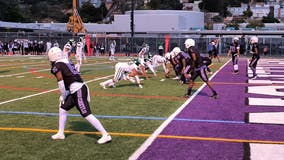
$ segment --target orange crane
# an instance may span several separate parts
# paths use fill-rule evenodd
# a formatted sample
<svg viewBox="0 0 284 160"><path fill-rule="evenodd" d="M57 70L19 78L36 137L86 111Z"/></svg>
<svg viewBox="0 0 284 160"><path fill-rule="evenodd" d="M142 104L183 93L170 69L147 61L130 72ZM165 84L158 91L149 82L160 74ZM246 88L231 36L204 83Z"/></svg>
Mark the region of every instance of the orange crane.
<svg viewBox="0 0 284 160"><path fill-rule="evenodd" d="M73 5L72 3L73 8L72 10L72 14L69 18L69 20L67 24L67 31L69 32L73 32L74 34L81 33L85 33L86 31L85 27L84 26L83 22L78 12L77 7L77 0L73 0Z"/></svg>

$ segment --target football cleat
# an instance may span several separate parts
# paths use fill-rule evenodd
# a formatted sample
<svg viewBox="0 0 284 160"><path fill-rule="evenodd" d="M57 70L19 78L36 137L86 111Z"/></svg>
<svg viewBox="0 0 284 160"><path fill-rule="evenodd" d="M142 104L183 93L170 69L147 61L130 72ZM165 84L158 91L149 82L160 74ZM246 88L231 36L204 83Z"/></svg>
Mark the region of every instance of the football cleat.
<svg viewBox="0 0 284 160"><path fill-rule="evenodd" d="M100 85L103 89L107 89L103 82L101 82Z"/></svg>
<svg viewBox="0 0 284 160"><path fill-rule="evenodd" d="M110 135L108 133L107 135L103 135L97 142L98 144L102 144L110 142L112 139Z"/></svg>
<svg viewBox="0 0 284 160"><path fill-rule="evenodd" d="M253 80L254 80L258 77L256 75L250 78L252 79Z"/></svg>
<svg viewBox="0 0 284 160"><path fill-rule="evenodd" d="M65 139L65 135L64 134L60 134L58 133L54 135L53 134L51 138L54 140L64 140Z"/></svg>
<svg viewBox="0 0 284 160"><path fill-rule="evenodd" d="M215 99L219 98L218 97L218 95L216 91L213 91L213 94L209 97L211 97Z"/></svg>
<svg viewBox="0 0 284 160"><path fill-rule="evenodd" d="M184 98L189 98L191 96L187 94L186 95L185 93Z"/></svg>
<svg viewBox="0 0 284 160"><path fill-rule="evenodd" d="M175 80L178 80L180 78L177 76L171 79Z"/></svg>

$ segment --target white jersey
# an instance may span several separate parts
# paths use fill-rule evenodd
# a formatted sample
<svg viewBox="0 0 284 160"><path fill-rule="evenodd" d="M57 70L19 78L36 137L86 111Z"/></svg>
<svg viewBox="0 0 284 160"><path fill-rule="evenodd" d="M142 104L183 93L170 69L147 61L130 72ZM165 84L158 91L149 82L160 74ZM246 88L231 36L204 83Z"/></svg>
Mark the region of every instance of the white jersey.
<svg viewBox="0 0 284 160"><path fill-rule="evenodd" d="M165 63L166 62L166 58L162 56L158 55L154 55L152 58L152 61L153 65L161 63Z"/></svg>
<svg viewBox="0 0 284 160"><path fill-rule="evenodd" d="M127 74L131 73L133 70L134 69L138 70L137 69L137 65L133 63L122 62L118 62L115 66L115 72L113 80L114 78L114 82L118 82L121 79Z"/></svg>
<svg viewBox="0 0 284 160"><path fill-rule="evenodd" d="M167 71L166 65L167 59L165 57L158 55L154 55L152 58L152 64L155 71L157 67L161 65L162 65L165 73L167 73L168 69Z"/></svg>
<svg viewBox="0 0 284 160"><path fill-rule="evenodd" d="M66 48L70 48L66 46L68 45L64 45L63 52L63 57L67 59L68 59L69 55L71 52L72 48L67 50Z"/></svg>
<svg viewBox="0 0 284 160"><path fill-rule="evenodd" d="M144 59L145 56L147 52L147 47L143 47L139 53L138 54L138 58L140 59Z"/></svg>
<svg viewBox="0 0 284 160"><path fill-rule="evenodd" d="M78 56L82 57L83 53L83 50L84 46L82 42L78 42L76 48L76 54L78 54Z"/></svg>
<svg viewBox="0 0 284 160"><path fill-rule="evenodd" d="M118 70L122 70L122 71L127 73L131 73L133 69L137 69L137 65L133 63L125 62L118 62L115 66L115 70L117 71Z"/></svg>
<svg viewBox="0 0 284 160"><path fill-rule="evenodd" d="M110 48L111 53L113 54L115 52L115 48L117 46L113 43L111 43Z"/></svg>

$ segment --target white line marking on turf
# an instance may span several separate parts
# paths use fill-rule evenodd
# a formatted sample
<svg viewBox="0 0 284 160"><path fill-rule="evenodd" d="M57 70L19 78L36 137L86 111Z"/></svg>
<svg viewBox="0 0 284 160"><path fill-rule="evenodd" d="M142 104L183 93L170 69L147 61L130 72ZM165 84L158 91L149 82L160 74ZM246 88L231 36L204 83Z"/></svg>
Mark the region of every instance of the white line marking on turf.
<svg viewBox="0 0 284 160"><path fill-rule="evenodd" d="M157 137L166 127L170 122L174 120L174 119L196 96L206 85L205 82L188 100L173 113L167 120L163 122L161 126L157 128L157 130L141 145L129 158L129 160L134 160L138 159L141 154L146 151L146 150L153 142ZM230 60L227 62L217 71L210 77L210 80L225 66L232 60Z"/></svg>
<svg viewBox="0 0 284 160"><path fill-rule="evenodd" d="M17 76L31 73L30 70L29 72L25 72L13 74L7 75L0 75L0 78L5 77ZM51 69L42 69L44 70L40 70L32 71L33 72L40 72L49 70Z"/></svg>
<svg viewBox="0 0 284 160"><path fill-rule="evenodd" d="M8 100L9 101L0 102L0 105L6 104L12 102L25 99L36 96L51 92L58 90L58 88L54 89L53 89L46 91L35 94L30 95L14 99ZM88 83L103 79L105 79L113 76L114 75L110 75L108 76L102 77L87 81L84 83Z"/></svg>
<svg viewBox="0 0 284 160"><path fill-rule="evenodd" d="M32 72L34 73L46 71L51 69L49 68L47 69L37 70L33 71L19 73L6 75L0 75L0 78L7 77L18 76L26 74L30 74ZM103 62L102 63L98 63L86 64L83 65L87 66L101 64L108 64L112 62Z"/></svg>

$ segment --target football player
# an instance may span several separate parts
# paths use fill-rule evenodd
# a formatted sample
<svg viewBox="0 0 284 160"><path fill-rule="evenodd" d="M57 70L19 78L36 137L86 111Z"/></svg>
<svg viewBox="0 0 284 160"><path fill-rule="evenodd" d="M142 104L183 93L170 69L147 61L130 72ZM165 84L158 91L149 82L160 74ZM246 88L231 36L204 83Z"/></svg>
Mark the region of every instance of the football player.
<svg viewBox="0 0 284 160"><path fill-rule="evenodd" d="M75 53L76 62L75 66L76 70L80 73L80 71L82 63L82 59L84 50L83 51L84 46L83 42L79 41L78 43L77 41L76 50L76 55Z"/></svg>
<svg viewBox="0 0 284 160"><path fill-rule="evenodd" d="M238 37L234 37L233 41L230 45L228 52L228 56L230 56L231 54L232 58L233 66L234 74L238 74L239 73L238 66L238 61L240 54L240 50L239 39Z"/></svg>
<svg viewBox="0 0 284 160"><path fill-rule="evenodd" d="M72 46L68 43L67 42L64 46L63 51L63 58L69 59L69 58L71 55Z"/></svg>
<svg viewBox="0 0 284 160"><path fill-rule="evenodd" d="M138 74L138 67L135 63L131 62L118 62L115 66L115 73L113 78L100 83L100 87L101 86L105 89L110 86L115 87L115 85L118 81L123 80L121 79L132 81L130 82L135 82L138 84L139 88L143 88L143 87L140 82L140 80ZM135 80L132 79L133 76Z"/></svg>
<svg viewBox="0 0 284 160"><path fill-rule="evenodd" d="M168 78L169 78L170 73L171 69L171 67L174 71L176 76L172 79L177 80L179 79L179 74L176 68L178 68L178 66L176 62L175 63L174 58L175 56L173 52L169 52L165 54L165 58L168 59L166 60L170 62L170 65L168 67L167 71L168 71L165 77Z"/></svg>
<svg viewBox="0 0 284 160"><path fill-rule="evenodd" d="M256 69L257 63L260 58L259 51L258 41L258 37L254 36L253 35L250 39L251 48L250 53L252 54L252 58L251 58L249 66L253 73L253 76L250 78L255 79L257 78Z"/></svg>
<svg viewBox="0 0 284 160"><path fill-rule="evenodd" d="M189 74L191 62L190 56L186 53L182 51L181 50L179 47L175 47L172 51L175 56L174 57L174 62L175 60L176 64L178 67L176 68L180 76L180 81L182 84L186 83L188 78L189 78L188 74Z"/></svg>
<svg viewBox="0 0 284 160"><path fill-rule="evenodd" d="M110 55L109 59L110 61L114 61L115 60L114 56L115 54L116 42L114 39L112 43L111 41L110 48Z"/></svg>
<svg viewBox="0 0 284 160"><path fill-rule="evenodd" d="M49 60L51 63L51 72L57 80L59 90L61 94L59 98L59 129L57 133L50 138L55 139L53 140L60 139L65 139L64 131L65 125L67 118L67 112L71 109L76 106L77 109L80 113L82 117L83 117L94 127L102 134L102 137L96 142L100 144L106 143L112 140L111 136L110 136L101 123L92 113L89 105L90 99L89 91L88 87L84 82L80 75L71 63L67 59L63 58L63 53L61 49L57 47L54 47L49 50L48 55Z"/></svg>
<svg viewBox="0 0 284 160"><path fill-rule="evenodd" d="M161 65L163 66L164 73L167 74L168 72L167 66L166 65L167 61L166 58L160 55L154 55L152 58L152 65L155 72L157 71L157 67Z"/></svg>
<svg viewBox="0 0 284 160"><path fill-rule="evenodd" d="M191 94L195 79L199 76L207 85L209 87L213 94L210 96L217 99L217 93L213 88L213 87L209 81L206 72L206 68L207 68L203 61L203 57L200 56L199 52L195 47L195 41L192 39L187 39L185 42L185 48L187 49L187 53L188 53L190 57L192 62L190 67L190 71L191 75L188 86L188 88L187 92L184 97L187 98L189 98Z"/></svg>

